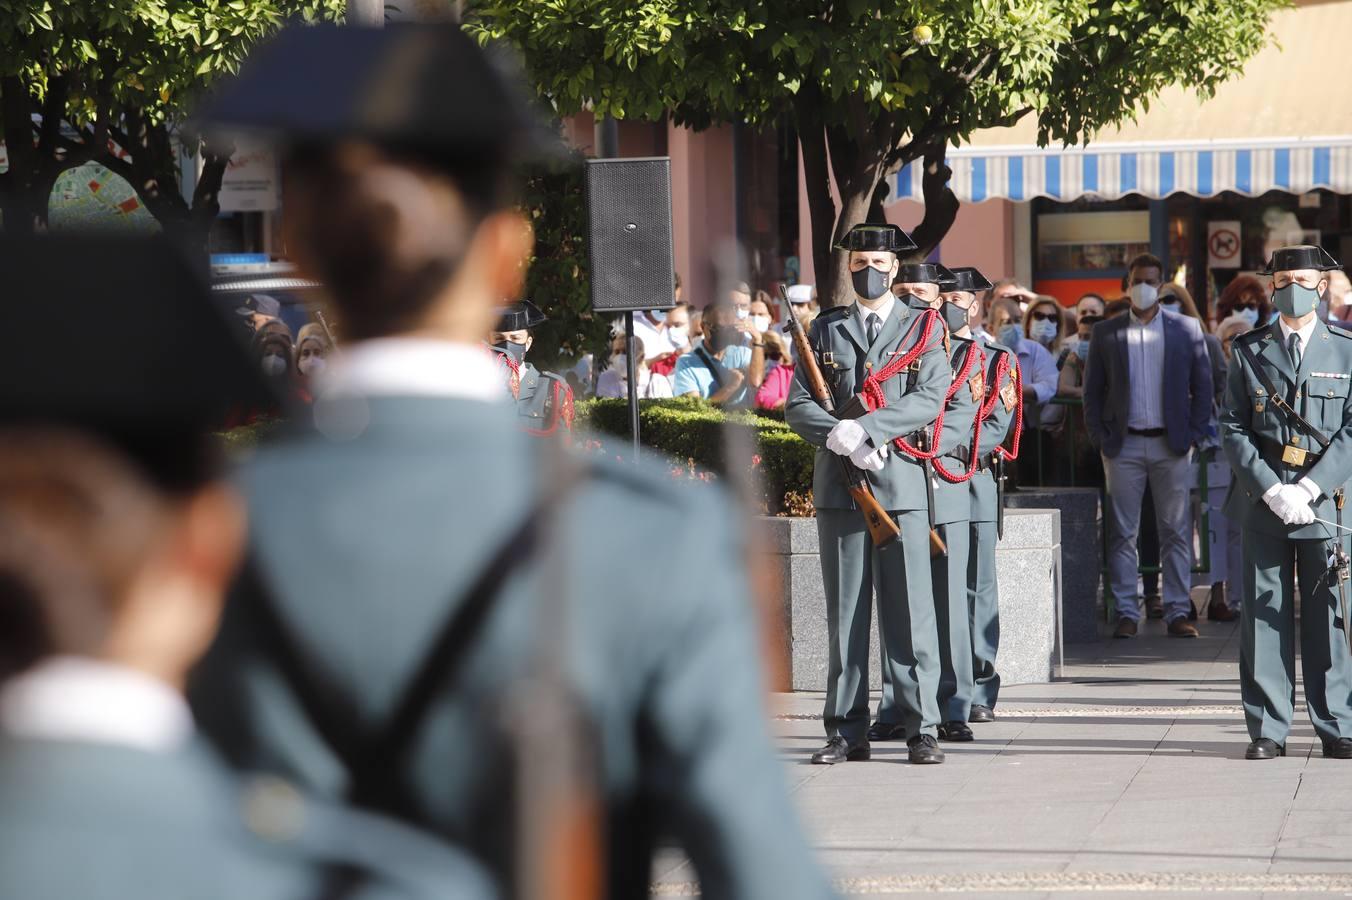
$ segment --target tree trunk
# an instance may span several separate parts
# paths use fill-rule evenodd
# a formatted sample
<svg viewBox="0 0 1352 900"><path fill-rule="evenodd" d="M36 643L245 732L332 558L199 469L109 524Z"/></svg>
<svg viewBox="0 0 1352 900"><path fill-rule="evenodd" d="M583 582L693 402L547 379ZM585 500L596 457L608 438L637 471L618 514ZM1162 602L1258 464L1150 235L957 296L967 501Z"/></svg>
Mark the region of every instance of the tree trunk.
<svg viewBox="0 0 1352 900"><path fill-rule="evenodd" d="M3 181L4 192L0 197L0 208L3 212L3 229L9 233L25 234L34 231L38 218L39 205L34 195L40 161L34 145L32 116L35 109L26 85L19 76L7 76L0 80L0 123L7 150L8 168Z"/></svg>
<svg viewBox="0 0 1352 900"><path fill-rule="evenodd" d="M951 169L946 165L946 146L944 141L937 140L925 148L922 178L922 187L925 209L924 218L910 235L919 248L911 255L914 261L922 260L930 254L948 232L954 224L960 203L950 188Z"/></svg>

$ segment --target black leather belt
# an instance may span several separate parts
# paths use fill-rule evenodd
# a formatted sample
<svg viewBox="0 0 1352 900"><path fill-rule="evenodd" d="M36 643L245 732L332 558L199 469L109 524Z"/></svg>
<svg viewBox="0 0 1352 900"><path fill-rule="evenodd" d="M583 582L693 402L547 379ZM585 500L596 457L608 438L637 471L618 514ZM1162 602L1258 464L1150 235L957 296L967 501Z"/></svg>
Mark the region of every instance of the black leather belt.
<svg viewBox="0 0 1352 900"><path fill-rule="evenodd" d="M1301 470L1311 467L1320 459L1321 454L1312 449L1295 447L1270 438L1260 437L1259 442L1265 458L1269 460L1275 460L1292 469ZM1296 456L1300 457L1300 462L1291 462ZM1291 448L1295 450L1295 454L1288 452Z"/></svg>
<svg viewBox="0 0 1352 900"><path fill-rule="evenodd" d="M1153 438L1166 436L1167 432L1166 428L1161 428L1139 429L1128 427L1126 432L1131 435Z"/></svg>
<svg viewBox="0 0 1352 900"><path fill-rule="evenodd" d="M962 464L965 468L971 457L971 451L969 446L965 445L961 445L949 451L946 455Z"/></svg>

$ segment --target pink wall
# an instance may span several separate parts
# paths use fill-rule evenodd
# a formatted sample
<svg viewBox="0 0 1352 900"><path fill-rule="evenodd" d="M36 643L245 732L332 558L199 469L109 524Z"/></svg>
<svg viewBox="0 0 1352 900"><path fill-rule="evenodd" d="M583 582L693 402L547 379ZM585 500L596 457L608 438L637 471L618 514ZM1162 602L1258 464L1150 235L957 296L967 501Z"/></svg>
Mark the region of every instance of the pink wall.
<svg viewBox="0 0 1352 900"><path fill-rule="evenodd" d="M732 128L711 128L699 133L669 125L667 141L672 170L673 238L675 268L683 283L682 299L701 308L714 299L716 274L712 265L718 243L735 235L735 200L733 180L733 151Z"/></svg>

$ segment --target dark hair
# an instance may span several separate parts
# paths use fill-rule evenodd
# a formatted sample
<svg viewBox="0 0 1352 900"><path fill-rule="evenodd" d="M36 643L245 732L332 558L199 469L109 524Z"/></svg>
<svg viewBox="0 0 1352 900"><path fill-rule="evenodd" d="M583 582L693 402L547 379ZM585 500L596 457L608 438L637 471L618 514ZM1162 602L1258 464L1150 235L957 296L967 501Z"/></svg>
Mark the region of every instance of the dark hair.
<svg viewBox="0 0 1352 900"><path fill-rule="evenodd" d="M1125 313L1129 310L1131 304L1129 298L1117 298L1107 303L1105 307L1105 318L1112 318Z"/></svg>
<svg viewBox="0 0 1352 900"><path fill-rule="evenodd" d="M285 177L288 230L300 260L323 283L338 309L346 335L358 340L397 333L416 327L426 310L455 274L474 234L486 216L508 204L507 182L496 166L429 161L411 154L400 154L362 144L349 143L332 146L300 148L288 160Z"/></svg>
<svg viewBox="0 0 1352 900"><path fill-rule="evenodd" d="M674 282L673 289L676 290L680 290L682 287L682 281L679 273L673 272L673 278Z"/></svg>
<svg viewBox="0 0 1352 900"><path fill-rule="evenodd" d="M1268 320L1273 313L1266 284L1259 277L1249 274L1242 274L1235 277L1221 292L1216 305L1217 322L1222 321L1232 315L1239 301L1247 295L1254 295L1258 300L1258 320L1260 324Z"/></svg>
<svg viewBox="0 0 1352 900"><path fill-rule="evenodd" d="M1187 316L1201 322L1202 318L1194 300L1187 288L1172 282L1161 285L1159 292L1159 299L1162 303L1167 296L1177 297L1178 304L1182 313Z"/></svg>
<svg viewBox="0 0 1352 900"><path fill-rule="evenodd" d="M1129 279L1131 271L1137 268L1147 268L1152 267L1160 269L1161 277L1164 275L1164 263L1156 256L1149 252L1139 254L1130 261L1127 266L1127 278Z"/></svg>

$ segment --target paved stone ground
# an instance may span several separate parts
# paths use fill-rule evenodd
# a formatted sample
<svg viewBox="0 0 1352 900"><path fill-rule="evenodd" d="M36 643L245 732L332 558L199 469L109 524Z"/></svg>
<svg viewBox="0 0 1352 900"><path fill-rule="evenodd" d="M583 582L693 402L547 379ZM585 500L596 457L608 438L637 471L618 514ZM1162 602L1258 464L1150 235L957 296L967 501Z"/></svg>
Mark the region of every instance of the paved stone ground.
<svg viewBox="0 0 1352 900"><path fill-rule="evenodd" d="M955 893L967 897L1057 897L1110 893L1179 897L1224 895L1237 897L1352 896L1352 761L1325 760L1300 704L1286 759L1253 763L1242 758L1248 740L1239 704L1237 626L1203 622L1199 641L1168 639L1160 622L1146 622L1137 640L1070 646L1063 678L1055 684L1012 686L1003 691L996 723L975 726L977 741L963 745L946 744L947 764L928 767L907 765L904 743L874 745L872 762L823 767L809 765L807 756L823 742L820 693L778 694L776 729L790 787L814 844L847 896L894 897ZM657 867L657 895L681 895L696 891L690 865L674 855Z"/></svg>

